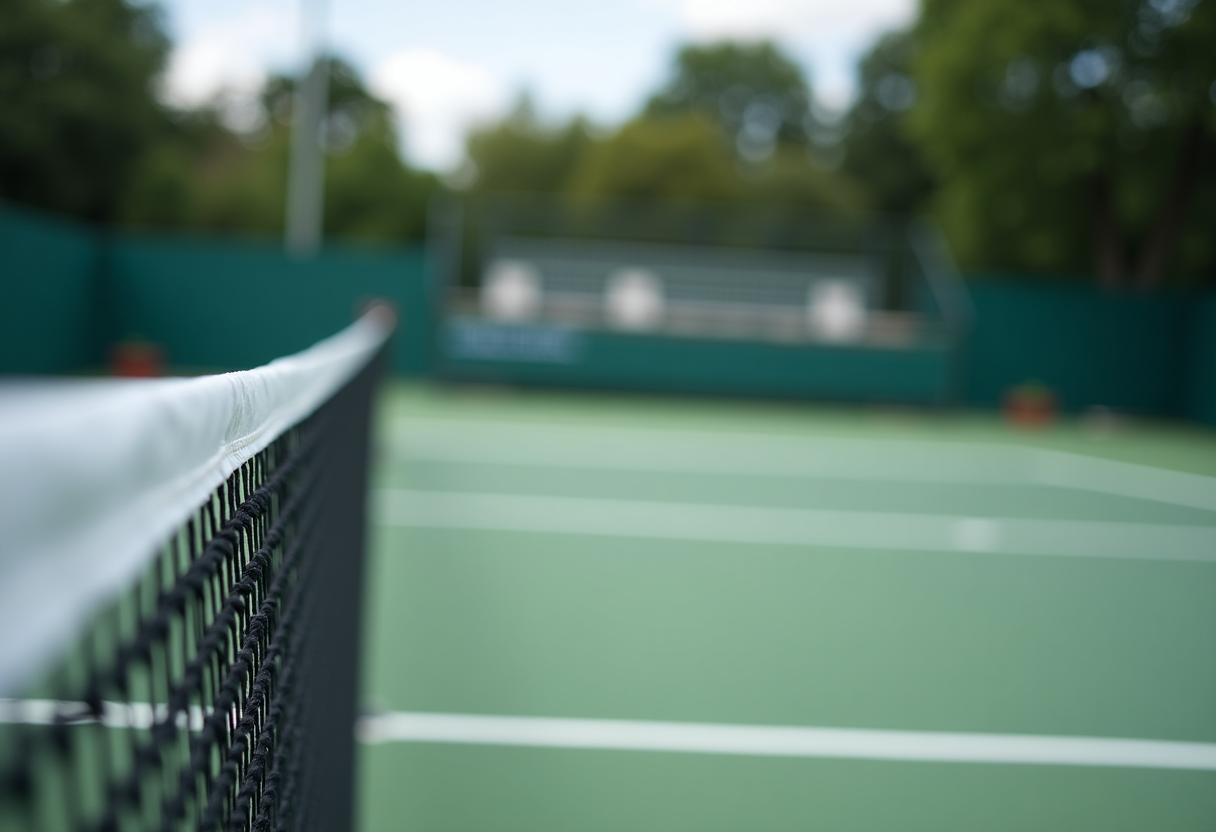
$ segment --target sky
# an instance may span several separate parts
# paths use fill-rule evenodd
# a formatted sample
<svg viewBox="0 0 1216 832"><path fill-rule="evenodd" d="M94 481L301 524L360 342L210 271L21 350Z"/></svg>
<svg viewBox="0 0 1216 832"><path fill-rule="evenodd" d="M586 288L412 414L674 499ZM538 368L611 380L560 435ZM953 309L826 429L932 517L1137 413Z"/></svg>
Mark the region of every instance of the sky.
<svg viewBox="0 0 1216 832"><path fill-rule="evenodd" d="M331 51L352 63L375 92L391 102L401 124L405 155L412 164L440 171L454 170L463 157L463 136L469 127L501 116L527 90L543 118L559 121L579 112L606 127L627 119L668 76L676 48L682 43L773 38L806 69L820 101L841 110L854 93L856 61L879 34L910 22L917 0L616 0L220 0L160 0L174 45L162 93L172 103L192 107L222 94L236 102L255 91L268 72L298 71L313 44L323 41ZM323 21L320 34L303 26L302 8L314 10L308 19Z"/></svg>

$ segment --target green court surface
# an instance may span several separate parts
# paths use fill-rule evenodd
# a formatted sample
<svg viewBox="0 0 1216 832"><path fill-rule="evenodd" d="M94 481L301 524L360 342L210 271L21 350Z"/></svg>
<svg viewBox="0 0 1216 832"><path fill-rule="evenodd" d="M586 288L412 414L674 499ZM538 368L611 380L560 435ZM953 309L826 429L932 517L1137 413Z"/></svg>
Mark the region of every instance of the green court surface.
<svg viewBox="0 0 1216 832"><path fill-rule="evenodd" d="M381 401L376 442L360 770L360 823L364 832L391 830L1186 830L1216 829L1216 435L1179 426L1071 419L1041 431L1013 431L992 415L392 386Z"/></svg>

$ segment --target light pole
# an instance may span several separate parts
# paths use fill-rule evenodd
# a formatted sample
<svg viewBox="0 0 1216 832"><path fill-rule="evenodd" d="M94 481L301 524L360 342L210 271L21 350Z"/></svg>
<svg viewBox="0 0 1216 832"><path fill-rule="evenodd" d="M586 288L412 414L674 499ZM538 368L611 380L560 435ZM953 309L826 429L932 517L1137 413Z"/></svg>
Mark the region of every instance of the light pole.
<svg viewBox="0 0 1216 832"><path fill-rule="evenodd" d="M324 130L328 88L328 61L325 54L324 31L325 0L301 0L302 37L307 73L299 84L293 102L293 130L286 201L285 246L290 255L299 259L307 259L315 255L320 246L322 238L324 186Z"/></svg>

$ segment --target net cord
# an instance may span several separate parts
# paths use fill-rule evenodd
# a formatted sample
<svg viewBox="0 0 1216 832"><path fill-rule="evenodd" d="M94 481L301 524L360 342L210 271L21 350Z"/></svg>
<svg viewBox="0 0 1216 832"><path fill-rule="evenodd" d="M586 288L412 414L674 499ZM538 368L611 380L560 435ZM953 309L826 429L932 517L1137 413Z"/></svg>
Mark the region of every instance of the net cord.
<svg viewBox="0 0 1216 832"><path fill-rule="evenodd" d="M286 430L305 419L371 361L388 338L394 323L391 313L377 306L343 331L299 353L252 370L191 379L113 380L44 383L0 391L0 527L5 533L0 540L0 696L18 695L23 685L51 666L89 619L142 573L163 543L215 489Z"/></svg>

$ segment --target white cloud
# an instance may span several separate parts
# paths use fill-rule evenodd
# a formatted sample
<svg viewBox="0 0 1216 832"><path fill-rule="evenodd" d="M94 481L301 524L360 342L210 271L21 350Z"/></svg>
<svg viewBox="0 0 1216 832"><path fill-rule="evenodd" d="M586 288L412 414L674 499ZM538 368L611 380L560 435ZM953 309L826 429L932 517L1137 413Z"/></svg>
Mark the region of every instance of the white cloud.
<svg viewBox="0 0 1216 832"><path fill-rule="evenodd" d="M161 86L161 96L169 104L181 107L194 107L208 102L222 92L250 95L255 92L265 80L268 64L275 58L284 58L284 44L296 44L297 25L293 15L283 10L255 6L246 13L205 26L192 33L173 50Z"/></svg>
<svg viewBox="0 0 1216 832"><path fill-rule="evenodd" d="M502 113L508 102L506 88L494 75L478 65L466 63L433 49L408 49L392 55L377 65L371 75L370 86L375 93L392 103L402 123L407 155L412 163L438 170L448 170L458 164L463 154L463 138L469 126Z"/></svg>
<svg viewBox="0 0 1216 832"><path fill-rule="evenodd" d="M813 67L816 95L830 107L841 109L847 106L854 92L856 59L881 33L910 24L915 15L918 0L719 0L654 0L673 9L680 25L689 37L699 41L775 39L804 56Z"/></svg>
<svg viewBox="0 0 1216 832"><path fill-rule="evenodd" d="M831 37L855 40L872 38L884 30L905 24L910 21L915 11L915 0L851 0L847 3L836 0L668 0L674 4L679 18L692 36L702 39L736 38L740 39L775 38L779 39L818 40Z"/></svg>
<svg viewBox="0 0 1216 832"><path fill-rule="evenodd" d="M393 103L402 123L404 141L411 162L438 169L452 169L462 156L463 136L470 125L504 113L515 90L530 88L543 112L554 116L580 110L608 122L626 117L661 80L671 43L692 40L775 38L810 70L818 98L832 108L847 106L855 85L855 61L879 33L912 20L918 0L579 0L520 0L508 7L485 0L461 0L436 6L420 19L397 0L344 0L332 9L331 44L366 73L373 90ZM178 106L193 107L222 95L240 105L259 87L270 70L298 67L301 47L297 0L162 0L179 25L179 47L173 51L162 85L163 99ZM473 32L467 27L470 13L487 23ZM456 55L475 56L475 64Z"/></svg>

